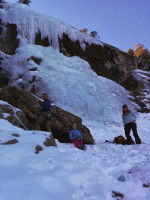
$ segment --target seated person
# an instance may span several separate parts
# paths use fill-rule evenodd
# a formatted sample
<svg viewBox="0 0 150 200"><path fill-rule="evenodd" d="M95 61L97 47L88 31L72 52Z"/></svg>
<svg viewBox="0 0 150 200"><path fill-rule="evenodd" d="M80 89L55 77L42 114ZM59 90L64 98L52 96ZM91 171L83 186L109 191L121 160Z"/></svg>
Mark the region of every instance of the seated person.
<svg viewBox="0 0 150 200"><path fill-rule="evenodd" d="M75 147L83 150L85 149L85 146L83 141L83 137L81 131L77 129L77 125L78 124L74 123L73 122L72 129L69 133L69 137L70 141L74 144Z"/></svg>

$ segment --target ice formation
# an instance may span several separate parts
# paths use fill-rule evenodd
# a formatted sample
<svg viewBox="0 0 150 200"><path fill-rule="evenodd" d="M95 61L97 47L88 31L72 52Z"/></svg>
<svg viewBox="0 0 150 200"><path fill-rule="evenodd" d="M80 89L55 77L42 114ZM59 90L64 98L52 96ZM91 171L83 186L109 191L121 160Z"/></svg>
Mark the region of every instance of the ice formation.
<svg viewBox="0 0 150 200"><path fill-rule="evenodd" d="M48 37L49 41L54 48L59 48L59 38L63 38L62 37L64 33L69 36L69 37L72 41L76 41L76 40L80 41L80 44L83 49L86 47L86 43L90 44L92 43L100 45L102 45L103 44L99 41L90 36L80 32L76 29L70 25L59 20L55 19L52 17L40 14L33 10L29 7L23 4L18 3L14 4L6 2L8 3L4 5L4 9L0 9L0 14L3 22L9 23L16 24L19 36L26 38L28 43L30 44L34 44L35 40L36 34L40 32L41 34L42 39Z"/></svg>
<svg viewBox="0 0 150 200"><path fill-rule="evenodd" d="M106 78L99 76L97 76L95 72L93 72L88 62L78 57L67 57L60 53L58 50L51 47L43 47L39 45L31 44L22 44L16 51L15 55L3 61L3 65L11 74L11 78L9 84L21 87L26 89L30 91L33 85L40 91L39 96L44 92L47 92L52 99L57 105L86 119L100 121L105 124L110 123L121 123L121 108L122 104L126 103L131 105L130 101L128 100L129 94L125 89L116 83ZM42 59L42 61L39 66L32 60L27 62L28 58L30 58L33 56ZM35 69L34 71L31 69Z"/></svg>

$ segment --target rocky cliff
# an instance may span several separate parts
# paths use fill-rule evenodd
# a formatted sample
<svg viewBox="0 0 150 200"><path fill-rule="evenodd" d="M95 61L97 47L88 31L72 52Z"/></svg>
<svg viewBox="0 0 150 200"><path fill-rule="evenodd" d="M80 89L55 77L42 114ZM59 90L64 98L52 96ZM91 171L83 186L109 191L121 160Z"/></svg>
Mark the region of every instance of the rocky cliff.
<svg viewBox="0 0 150 200"><path fill-rule="evenodd" d="M37 122L41 114L41 109L39 105L39 99L35 96L25 90L20 89L15 87L3 87L0 91L0 100L6 101L5 102L1 102L0 107L0 119L5 119L12 123L12 124L27 130L38 130L36 121ZM72 123L77 123L79 129L81 130L85 144L94 144L94 141L89 129L82 124L82 119L56 106L52 106L52 115L51 119L47 120L47 124L48 122L50 124L53 135L53 136L61 142L69 142L69 138L68 134L72 127ZM43 125L42 129L43 131L47 131ZM8 104L4 103L6 102L10 103Z"/></svg>

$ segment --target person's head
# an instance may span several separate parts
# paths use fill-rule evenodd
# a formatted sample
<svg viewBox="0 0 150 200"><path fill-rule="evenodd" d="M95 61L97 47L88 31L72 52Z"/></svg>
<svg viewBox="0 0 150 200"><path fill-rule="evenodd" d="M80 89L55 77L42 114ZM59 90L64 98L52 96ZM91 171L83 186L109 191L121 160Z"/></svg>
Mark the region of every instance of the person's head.
<svg viewBox="0 0 150 200"><path fill-rule="evenodd" d="M77 129L77 124L75 123L73 123L72 126L73 129Z"/></svg>
<svg viewBox="0 0 150 200"><path fill-rule="evenodd" d="M123 105L122 108L123 114L130 112L129 111L129 109L127 105Z"/></svg>
<svg viewBox="0 0 150 200"><path fill-rule="evenodd" d="M48 98L49 98L47 93L45 93L44 92L43 97L44 100L48 100Z"/></svg>

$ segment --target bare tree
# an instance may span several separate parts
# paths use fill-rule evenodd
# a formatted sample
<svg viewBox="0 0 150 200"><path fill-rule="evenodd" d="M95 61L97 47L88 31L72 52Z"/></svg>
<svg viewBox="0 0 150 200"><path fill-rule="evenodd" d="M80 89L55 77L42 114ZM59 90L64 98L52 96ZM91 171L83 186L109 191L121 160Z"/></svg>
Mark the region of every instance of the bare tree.
<svg viewBox="0 0 150 200"><path fill-rule="evenodd" d="M90 36L96 39L100 39L100 36L99 36L97 31L92 31L90 34Z"/></svg>

